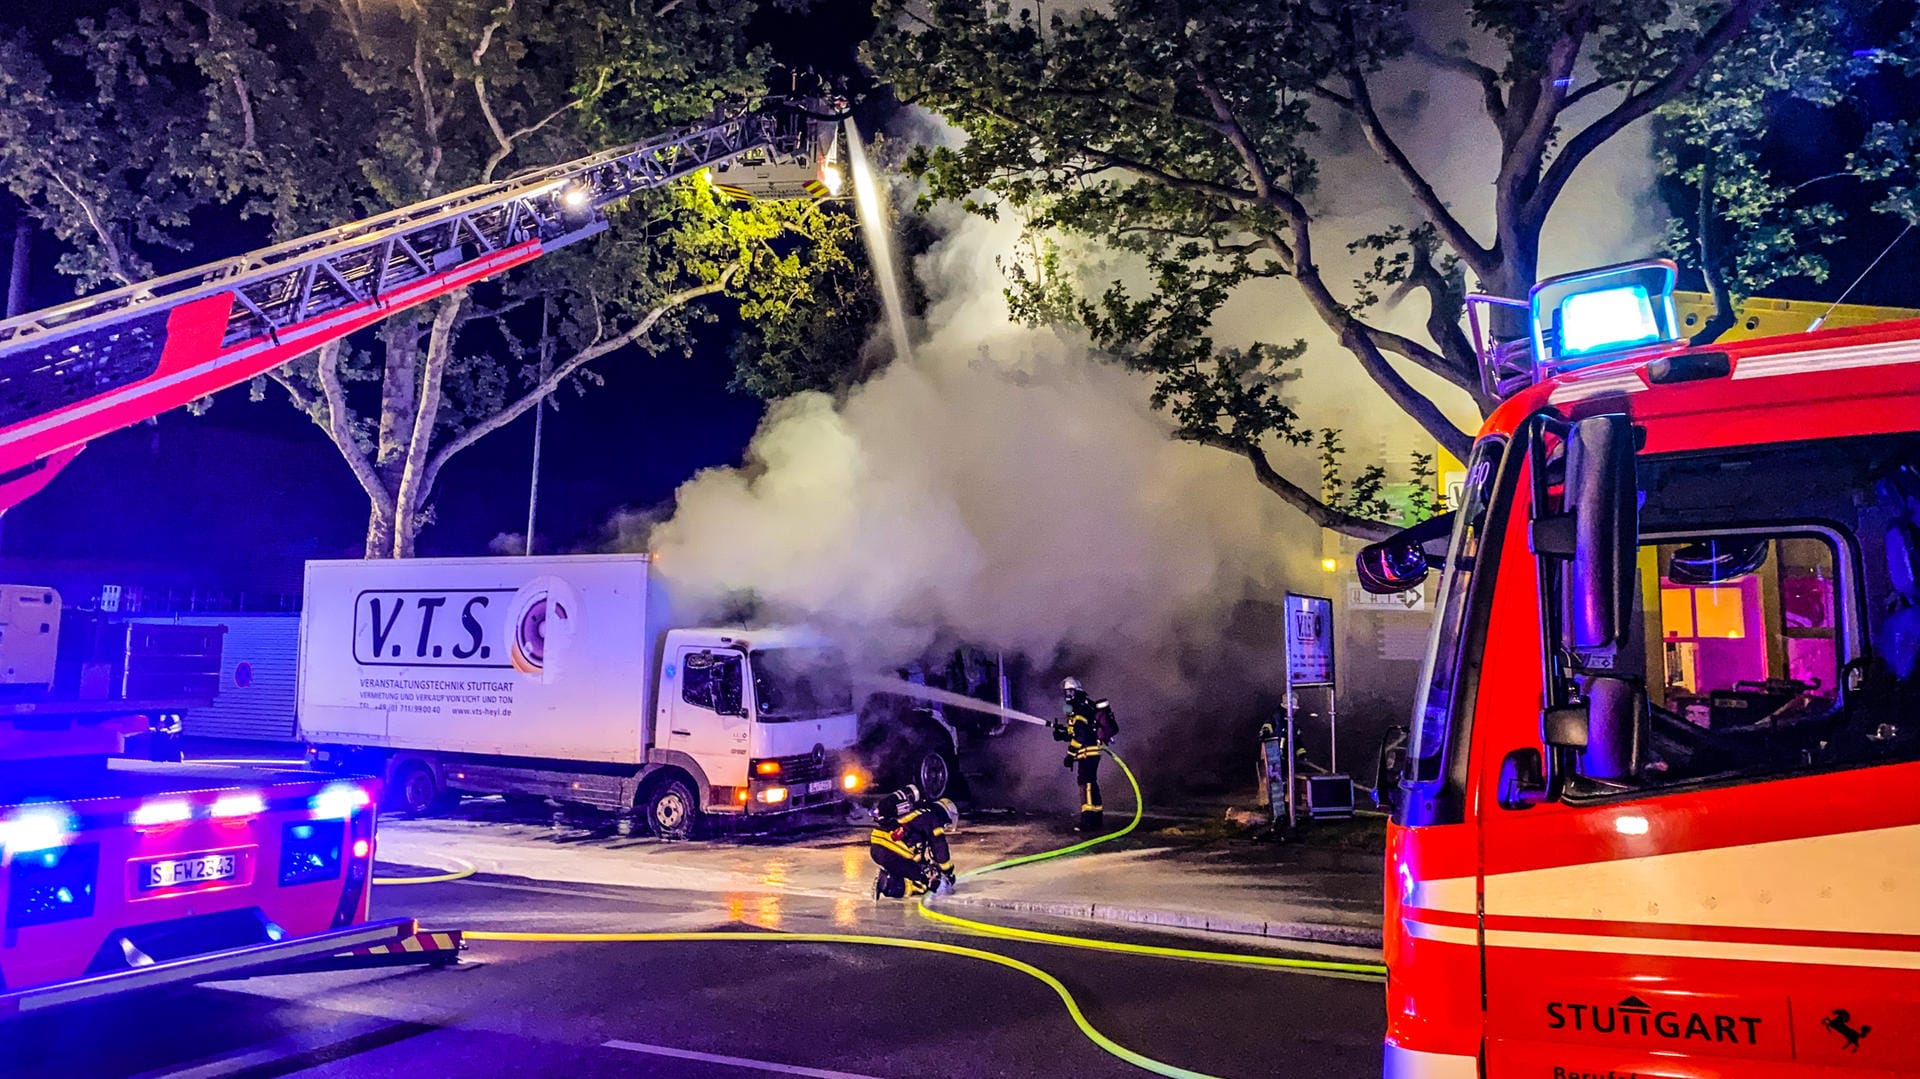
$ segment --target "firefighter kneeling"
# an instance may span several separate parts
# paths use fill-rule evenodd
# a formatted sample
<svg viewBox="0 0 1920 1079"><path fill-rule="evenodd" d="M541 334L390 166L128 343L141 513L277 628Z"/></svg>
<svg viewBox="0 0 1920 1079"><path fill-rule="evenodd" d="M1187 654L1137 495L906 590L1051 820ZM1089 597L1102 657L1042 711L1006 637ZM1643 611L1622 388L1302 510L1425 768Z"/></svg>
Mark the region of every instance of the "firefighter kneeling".
<svg viewBox="0 0 1920 1079"><path fill-rule="evenodd" d="M903 898L931 891L951 891L956 877L946 835L960 820L956 805L949 799L925 800L916 786L910 785L883 796L872 808L877 820L869 838L869 854L880 868L875 885L875 897Z"/></svg>

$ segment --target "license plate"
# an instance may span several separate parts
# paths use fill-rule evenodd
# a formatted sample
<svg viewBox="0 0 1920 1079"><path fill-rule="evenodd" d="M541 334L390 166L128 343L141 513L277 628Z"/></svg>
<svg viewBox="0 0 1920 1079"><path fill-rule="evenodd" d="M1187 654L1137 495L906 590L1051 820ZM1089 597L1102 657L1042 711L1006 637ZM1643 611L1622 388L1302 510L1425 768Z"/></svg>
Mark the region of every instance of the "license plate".
<svg viewBox="0 0 1920 1079"><path fill-rule="evenodd" d="M147 863L140 868L140 888L147 890L230 880L236 876L237 858L232 854L212 854L187 858Z"/></svg>
<svg viewBox="0 0 1920 1079"><path fill-rule="evenodd" d="M817 794L829 792L834 789L834 781L829 779L816 781L810 783L807 788L807 794Z"/></svg>

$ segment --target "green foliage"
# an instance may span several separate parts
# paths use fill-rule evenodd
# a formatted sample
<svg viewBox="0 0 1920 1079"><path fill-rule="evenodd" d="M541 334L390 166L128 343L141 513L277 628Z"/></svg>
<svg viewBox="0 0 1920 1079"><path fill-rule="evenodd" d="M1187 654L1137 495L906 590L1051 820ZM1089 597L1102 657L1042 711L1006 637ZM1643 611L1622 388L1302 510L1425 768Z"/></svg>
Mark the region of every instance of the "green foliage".
<svg viewBox="0 0 1920 1079"><path fill-rule="evenodd" d="M257 219L278 240L710 118L722 104L751 101L765 86L770 59L744 37L755 0L676 0L610 5L597 0L125 0L99 19L80 20L67 37L0 40L0 179L72 250L60 265L81 289L150 275L156 250L186 250L185 229L195 211ZM598 380L586 363L632 344L648 354L689 353L694 328L715 315L696 300L726 296L749 317L779 321L813 299L816 273L833 271L850 288L847 214L806 203L731 204L701 179L634 196L613 215L610 231L438 305L401 314L338 350L300 358L271 377L330 436L368 492L375 518L368 550L407 554L440 467L450 455L534 406L549 376L580 391ZM450 318L440 337L429 332L439 314Z"/></svg>
<svg viewBox="0 0 1920 1079"><path fill-rule="evenodd" d="M1679 211L1667 223L1668 248L1683 263L1701 272L1724 307L1722 318L1702 331L1713 336L1731 319L1732 305L1790 278L1826 281L1829 266L1823 251L1843 238L1841 214L1829 200L1839 183L1864 181L1880 194L1875 210L1912 222L1916 220L1912 139L1904 122L1869 122L1859 147L1832 160L1829 172L1795 183L1778 175L1767 148L1787 116L1797 117L1796 125L1841 132L1858 122L1872 96L1860 92L1868 80L1910 62L1900 52L1854 49L1871 25L1894 6L1875 0L1821 0L1812 4L1768 7L1704 78L1701 93L1679 98L1659 110L1655 157ZM1855 228L1854 237L1864 238L1869 231Z"/></svg>
<svg viewBox="0 0 1920 1079"><path fill-rule="evenodd" d="M1124 255L1149 284L1101 283L1090 266L1066 266L1057 252L1026 253L1010 278L1018 310L1029 319L1070 320L1086 328L1097 345L1157 377L1154 401L1175 415L1181 436L1247 454L1266 485L1328 526L1368 531L1377 487L1356 479L1325 499L1273 472L1262 447L1319 439L1276 391L1303 366L1353 362L1441 445L1459 455L1468 440L1394 365L1411 364L1439 376L1489 410L1461 318L1468 288L1521 297L1537 278L1542 228L1571 176L1595 150L1662 105L1714 97L1722 51L1745 40L1766 0L1589 0L1577 4L1471 0L1451 11L1394 0L1124 0L1052 14L1043 27L1028 9L968 0L881 0L884 30L868 54L904 100L933 109L962 131L964 142L923 149L909 160L930 201L955 201L986 217L1014 211L1036 232L1067 236L1095 251ZM1479 119L1499 148L1485 213L1462 216L1401 144L1433 123L1459 130ZM1266 281L1287 282L1340 347L1311 352L1285 330L1243 349L1216 348L1210 326L1236 291ZM1354 152L1356 135L1406 201L1356 229L1321 214L1321 162ZM1469 111L1457 103L1375 99L1409 65L1439 67L1477 87ZM1328 281L1319 252L1342 247L1366 260L1350 285ZM1749 227L1737 237L1749 265L1779 255L1779 238ZM1468 31L1462 41L1430 40L1427 31L1452 19ZM1477 235L1464 220L1492 219L1492 234ZM1782 70L1798 78L1803 58L1791 54Z"/></svg>

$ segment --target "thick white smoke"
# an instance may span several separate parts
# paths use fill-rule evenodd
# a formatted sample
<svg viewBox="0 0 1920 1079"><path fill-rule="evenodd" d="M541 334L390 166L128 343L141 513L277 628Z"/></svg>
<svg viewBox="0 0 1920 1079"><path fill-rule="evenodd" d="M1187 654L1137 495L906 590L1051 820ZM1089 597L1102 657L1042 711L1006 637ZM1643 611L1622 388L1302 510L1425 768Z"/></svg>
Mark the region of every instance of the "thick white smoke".
<svg viewBox="0 0 1920 1079"><path fill-rule="evenodd" d="M1282 591L1288 560L1309 556L1318 534L1254 484L1246 462L1228 453L1173 441L1167 418L1148 407L1149 381L1102 360L1058 332L1018 327L1008 318L995 256L1012 251L1014 228L972 218L948 221L948 236L921 260L920 275L933 294L923 341L909 360L898 361L840 401L815 393L776 403L748 451L746 467L704 471L678 491L676 513L648 537L680 606L722 611L739 593L752 593L762 615L803 618L843 628L878 660L908 658L939 634L1052 662L1056 657L1100 666L1158 707L1190 695L1176 663L1131 663L1177 656L1183 643L1218 642L1236 604Z"/></svg>
<svg viewBox="0 0 1920 1079"><path fill-rule="evenodd" d="M806 620L835 629L875 668L913 657L938 639L1001 649L1086 676L1095 693L1114 697L1134 746L1146 735L1166 773L1211 757L1202 770L1253 751L1247 733L1277 701L1282 644L1276 610L1289 585L1324 594L1345 582L1320 571L1321 533L1261 488L1242 458L1170 439L1170 422L1148 406L1151 383L1092 354L1081 340L1009 321L997 257L1015 253L1016 227L944 213L944 238L915 266L931 300L914 357L899 360L840 400L808 393L774 405L739 467L705 471L681 488L670 520L639 516L617 523L628 545L651 549L689 617L731 617L748 608L756 618ZM1386 448L1396 469L1432 443L1371 384L1284 281L1247 288L1233 299L1214 329L1222 345L1307 338L1314 346L1295 389L1307 423L1345 427L1356 467ZM1482 236L1488 234L1494 135L1474 110L1447 104L1477 102L1477 89L1452 74L1410 68L1395 92L1405 145ZM1561 213L1550 223L1549 269L1637 254L1658 230L1632 218L1649 185L1643 135L1590 161L1566 199L1572 205L1615 207L1620 217L1601 230ZM1346 240L1410 217L1404 192L1357 139L1350 153L1323 162L1321 256L1335 282L1358 272L1360 261L1340 250ZM1466 427L1478 422L1470 400L1421 372L1408 373ZM1379 314L1398 330L1421 332L1423 299ZM1311 455L1276 450L1276 464L1311 485ZM1051 762L1052 748L1038 738L1033 756Z"/></svg>
<svg viewBox="0 0 1920 1079"><path fill-rule="evenodd" d="M1127 744L1149 759L1156 786L1221 774L1221 758L1253 756L1252 729L1277 698L1277 609L1288 578L1317 558L1318 532L1260 488L1241 457L1172 440L1168 418L1149 407L1150 384L1057 332L1019 327L1009 319L995 258L1012 250L1017 230L955 213L941 221L946 235L916 267L931 301L916 349L838 401L817 393L777 402L753 440L743 467L707 470L680 488L672 517L656 525L642 516L620 523L630 543L656 552L676 605L687 618L729 618L748 610L755 619L810 622L834 632L870 670L916 658L933 643L959 641L1026 657L1040 673L1075 672L1120 709ZM1056 745L1029 727L1001 738L1002 773L1037 803L1066 797ZM1041 683L1030 687L1029 707L1051 711L1053 693Z"/></svg>

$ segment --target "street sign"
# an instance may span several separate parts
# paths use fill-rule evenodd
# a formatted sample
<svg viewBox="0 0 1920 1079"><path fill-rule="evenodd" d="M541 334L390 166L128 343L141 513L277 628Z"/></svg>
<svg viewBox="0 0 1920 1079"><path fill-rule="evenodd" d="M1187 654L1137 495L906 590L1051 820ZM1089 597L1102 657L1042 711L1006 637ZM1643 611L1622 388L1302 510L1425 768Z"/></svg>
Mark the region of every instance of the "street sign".
<svg viewBox="0 0 1920 1079"><path fill-rule="evenodd" d="M1332 601L1328 598L1289 593L1286 597L1286 630L1289 682L1292 687L1332 684L1334 680L1334 635Z"/></svg>
<svg viewBox="0 0 1920 1079"><path fill-rule="evenodd" d="M1351 583L1346 588L1345 604L1350 609L1385 610L1423 612L1428 609L1424 589L1418 587L1402 592L1384 595L1370 593L1357 583Z"/></svg>

